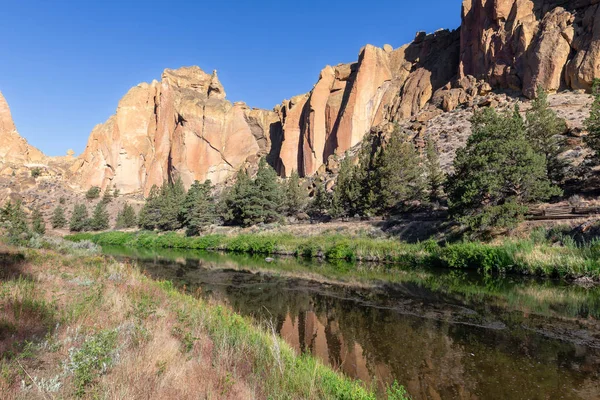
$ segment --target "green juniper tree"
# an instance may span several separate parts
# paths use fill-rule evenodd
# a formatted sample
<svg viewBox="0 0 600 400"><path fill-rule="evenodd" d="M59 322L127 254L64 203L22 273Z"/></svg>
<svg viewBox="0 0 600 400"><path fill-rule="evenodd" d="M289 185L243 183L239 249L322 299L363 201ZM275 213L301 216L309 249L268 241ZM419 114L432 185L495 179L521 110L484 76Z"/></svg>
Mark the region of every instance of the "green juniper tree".
<svg viewBox="0 0 600 400"><path fill-rule="evenodd" d="M111 188L107 187L104 192L101 201L105 204L109 204L113 199L113 194L110 189Z"/></svg>
<svg viewBox="0 0 600 400"><path fill-rule="evenodd" d="M215 202L212 193L214 188L210 180L207 180L203 183L195 181L190 188L185 199L183 208L184 224L187 236L192 236L200 234L204 229L214 223L216 216L216 211Z"/></svg>
<svg viewBox="0 0 600 400"><path fill-rule="evenodd" d="M181 228L183 219L181 211L186 195L185 187L180 177L171 184L164 183L160 191L159 202L160 212L157 224L158 229L164 231L173 231Z"/></svg>
<svg viewBox="0 0 600 400"><path fill-rule="evenodd" d="M594 98L591 108L589 117L584 122L585 127L589 134L585 138L585 142L591 149L595 151L597 156L600 154L600 79L596 78L593 82L592 89L592 94Z"/></svg>
<svg viewBox="0 0 600 400"><path fill-rule="evenodd" d="M92 186L86 193L86 199L89 200L93 200L99 198L101 191L100 187L96 186Z"/></svg>
<svg viewBox="0 0 600 400"><path fill-rule="evenodd" d="M64 209L61 205L58 205L54 210L51 222L53 228L56 229L62 228L66 226L67 222Z"/></svg>
<svg viewBox="0 0 600 400"><path fill-rule="evenodd" d="M352 158L347 154L341 161L336 183L333 191L331 211L332 216L335 217L354 216L360 212L359 204L360 196L360 185L355 176L355 169L352 163Z"/></svg>
<svg viewBox="0 0 600 400"><path fill-rule="evenodd" d="M133 207L129 203L125 203L122 209L118 212L115 227L117 229L121 229L132 228L137 225L137 219L135 211Z"/></svg>
<svg viewBox="0 0 600 400"><path fill-rule="evenodd" d="M251 225L258 219L259 211L255 200L257 196L257 190L247 172L241 169L237 174L234 185L225 193L223 198L222 215L225 222L232 225Z"/></svg>
<svg viewBox="0 0 600 400"><path fill-rule="evenodd" d="M20 245L24 244L31 236L31 232L28 225L26 215L23 209L21 199L14 202L9 200L6 204L4 208L0 209L0 221L6 229L6 235L10 243Z"/></svg>
<svg viewBox="0 0 600 400"><path fill-rule="evenodd" d="M149 194L144 205L140 211L138 218L138 224L140 228L148 230L153 230L156 228L158 219L160 217L161 209L161 191L159 187L155 185L153 185L150 190Z"/></svg>
<svg viewBox="0 0 600 400"><path fill-rule="evenodd" d="M440 166L439 157L435 144L431 138L428 138L426 145L426 183L429 200L432 202L440 200L443 194L443 187L445 179L445 175Z"/></svg>
<svg viewBox="0 0 600 400"><path fill-rule="evenodd" d="M302 211L306 205L307 199L307 195L305 190L301 187L300 180L298 173L294 169L289 179L287 180L285 188L285 209L288 215L294 215Z"/></svg>
<svg viewBox="0 0 600 400"><path fill-rule="evenodd" d="M88 212L85 204L75 204L74 208L70 219L69 226L70 231L75 232L79 232L87 230L89 222L88 219Z"/></svg>
<svg viewBox="0 0 600 400"><path fill-rule="evenodd" d="M330 208L332 199L330 193L327 192L323 184L319 178L315 183L315 189L313 198L308 208L308 213L313 217L320 218L324 216Z"/></svg>
<svg viewBox="0 0 600 400"><path fill-rule="evenodd" d="M230 224L248 226L260 223L268 223L276 221L279 217L283 207L284 197L281 185L279 184L276 172L267 164L263 157L259 163L259 167L255 179L251 179L246 171L240 170L236 177L236 182L227 192L224 197L223 206L223 217L226 223Z"/></svg>
<svg viewBox="0 0 600 400"><path fill-rule="evenodd" d="M109 228L109 215L104 202L100 201L96 206L89 222L89 228L93 231L99 231L104 230Z"/></svg>
<svg viewBox="0 0 600 400"><path fill-rule="evenodd" d="M559 159L564 141L560 134L564 132L566 127L565 121L557 116L555 112L550 109L546 92L540 84L537 89L537 97L532 103L532 109L526 113L526 127L527 135L535 151L544 155L546 160L547 175L553 182L557 183L561 181L564 175L563 170L565 165L563 161Z"/></svg>
<svg viewBox="0 0 600 400"><path fill-rule="evenodd" d="M380 182L382 211L389 213L404 208L410 201L421 200L424 198L424 194L425 184L423 176L423 169L419 155L412 142L407 135L402 133L396 128L392 133L388 141L383 150L380 168L381 181Z"/></svg>
<svg viewBox="0 0 600 400"><path fill-rule="evenodd" d="M513 113L498 114L493 108L487 108L474 114L472 121L472 133L467 142L466 147L459 150L454 161L454 173L448 177L446 186L449 202L449 209L451 216L476 231L485 232L497 227L511 227L521 220L528 208L528 204L548 199L553 196L561 194L561 189L552 185L547 176L545 155L535 151L527 139L525 125L517 106Z"/></svg>
<svg viewBox="0 0 600 400"><path fill-rule="evenodd" d="M32 231L40 235L44 235L46 232L46 225L42 215L39 209L35 208L33 211L32 216Z"/></svg>

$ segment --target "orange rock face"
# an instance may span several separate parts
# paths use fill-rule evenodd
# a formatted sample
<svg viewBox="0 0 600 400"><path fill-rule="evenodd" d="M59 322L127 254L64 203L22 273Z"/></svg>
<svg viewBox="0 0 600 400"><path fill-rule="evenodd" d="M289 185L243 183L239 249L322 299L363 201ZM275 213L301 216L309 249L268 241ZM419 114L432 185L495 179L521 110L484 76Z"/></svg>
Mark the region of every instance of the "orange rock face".
<svg viewBox="0 0 600 400"><path fill-rule="evenodd" d="M125 193L143 189L146 194L154 184L161 185L163 181L180 177L188 187L195 180L209 179L216 183L221 183L240 168L250 156L270 153L271 137L280 134L279 119L274 112L251 109L242 103L233 104L225 99L225 92L215 72L211 75L205 73L196 66L174 70L164 70L161 82L143 83L131 89L120 102L116 114L103 124L95 126L84 152L71 168L82 187L115 185Z"/></svg>
<svg viewBox="0 0 600 400"><path fill-rule="evenodd" d="M44 158L43 153L27 143L25 139L21 137L17 131L8 104L1 92L0 94L0 163L28 163L41 162Z"/></svg>
<svg viewBox="0 0 600 400"><path fill-rule="evenodd" d="M387 45L382 48L368 45L361 49L357 63L325 67L321 72L319 80L311 92L284 102L278 110L283 126L283 147L276 164L279 174L287 177L294 169L302 175L313 175L333 153L340 155L359 143L372 127L384 123L410 117L420 111L432 97L433 93L457 74L459 50L459 32L440 31L430 35L420 33L413 43L396 50Z"/></svg>
<svg viewBox="0 0 600 400"><path fill-rule="evenodd" d="M565 88L590 90L593 78L600 76L600 4L595 0L575 0L569 1L547 0L463 0L461 39L460 77L471 75L487 82L493 87L509 88L523 92L528 97L534 97L537 85L541 85L550 92Z"/></svg>
<svg viewBox="0 0 600 400"><path fill-rule="evenodd" d="M195 67L164 71L161 81L134 87L120 102L116 114L93 131L85 151L72 168L81 186L114 184L126 193L142 189L147 193L152 185L180 175L187 186L195 180L210 179L216 183L225 181L242 166L254 163L262 155L284 178L295 171L304 176L312 175L336 154L340 155L360 143L365 134L375 127L412 118L428 107L437 107L447 112L497 88L509 88L533 98L538 84L550 92L568 88L589 90L594 78L600 77L600 1L593 0L463 0L461 28L454 31L441 30L429 35L420 31L411 43L396 49L387 44L381 48L369 45L360 50L358 62L325 67L311 92L284 101L273 111L251 109L243 103L232 104L225 99L225 91L214 72L212 76Z"/></svg>

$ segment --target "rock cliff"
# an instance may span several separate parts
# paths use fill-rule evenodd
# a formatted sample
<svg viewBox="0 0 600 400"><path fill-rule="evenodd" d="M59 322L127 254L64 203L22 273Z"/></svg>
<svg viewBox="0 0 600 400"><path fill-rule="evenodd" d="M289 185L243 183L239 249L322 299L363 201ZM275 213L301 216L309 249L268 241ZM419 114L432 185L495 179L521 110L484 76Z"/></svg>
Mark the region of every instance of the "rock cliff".
<svg viewBox="0 0 600 400"><path fill-rule="evenodd" d="M142 189L147 193L150 186L180 175L188 186L195 179L223 182L242 166L254 163L263 154L284 178L294 170L306 176L316 173L335 154L342 154L356 145L371 128L391 123L422 122L442 111L452 111L462 104L471 105L495 89L508 90L515 95L534 96L538 84L551 92L567 89L590 91L593 78L600 77L600 2L596 0L463 0L461 28L453 31L441 30L429 35L420 31L411 43L396 49L386 44L383 48L368 45L360 50L357 62L324 67L312 91L284 101L272 111L252 109L241 103L232 104L225 99L225 92L215 73L208 75L196 67L164 71L161 81L136 86L122 99L114 116L93 130L87 148L71 169L82 187L115 185L126 193Z"/></svg>
<svg viewBox="0 0 600 400"><path fill-rule="evenodd" d="M103 187L114 185L127 194L142 188L147 193L153 184L161 185L165 181L180 176L188 187L195 180L211 179L214 183L221 183L235 172L248 160L260 155L268 154L271 147L271 137L277 136L280 124L276 112L252 109L242 103L233 104L225 99L225 92L215 72L210 76L197 67L163 71L161 82L143 83L131 89L119 103L116 114L103 124L96 126L92 132L86 149L71 168L81 186L85 188L95 185Z"/></svg>
<svg viewBox="0 0 600 400"><path fill-rule="evenodd" d="M26 140L19 135L16 128L8 104L1 92L0 94L0 165L8 163L28 163L39 162L43 160L44 156L41 151L28 144Z"/></svg>

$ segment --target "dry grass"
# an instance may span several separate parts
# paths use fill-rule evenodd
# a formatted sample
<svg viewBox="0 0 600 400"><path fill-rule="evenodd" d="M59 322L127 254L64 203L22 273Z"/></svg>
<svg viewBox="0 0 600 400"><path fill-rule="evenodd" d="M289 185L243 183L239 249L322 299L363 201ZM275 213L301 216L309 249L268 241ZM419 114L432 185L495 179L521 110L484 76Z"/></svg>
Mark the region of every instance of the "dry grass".
<svg viewBox="0 0 600 400"><path fill-rule="evenodd" d="M66 256L47 251L26 250L24 259L0 285L1 320L11 329L0 330L0 399L55 399L86 398L125 399L217 399L306 398L374 398L373 394L355 382L349 381L310 358L296 356L284 342L220 305L209 304L175 290L169 282L155 282L133 266L112 261L96 256ZM8 257L17 253L14 249L0 248L0 253ZM14 311L21 305L20 314Z"/></svg>

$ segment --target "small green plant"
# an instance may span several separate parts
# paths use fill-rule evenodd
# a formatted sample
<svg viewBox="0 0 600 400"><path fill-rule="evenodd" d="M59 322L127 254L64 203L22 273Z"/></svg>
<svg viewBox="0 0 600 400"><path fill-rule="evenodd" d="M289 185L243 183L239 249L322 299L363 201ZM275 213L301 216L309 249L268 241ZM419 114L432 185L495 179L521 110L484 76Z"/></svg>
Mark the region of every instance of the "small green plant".
<svg viewBox="0 0 600 400"><path fill-rule="evenodd" d="M31 175L33 178L37 178L37 177L41 176L42 172L42 169L38 167L35 167L31 169Z"/></svg>
<svg viewBox="0 0 600 400"><path fill-rule="evenodd" d="M70 362L68 367L74 376L74 383L76 390L76 394L79 398L84 396L88 387L93 383L96 378L107 371L112 365L118 338L118 332L115 330L106 330L98 333L87 339L79 349L72 349L70 352Z"/></svg>
<svg viewBox="0 0 600 400"><path fill-rule="evenodd" d="M101 191L100 187L96 186L92 186L86 193L86 199L91 200L99 198Z"/></svg>

